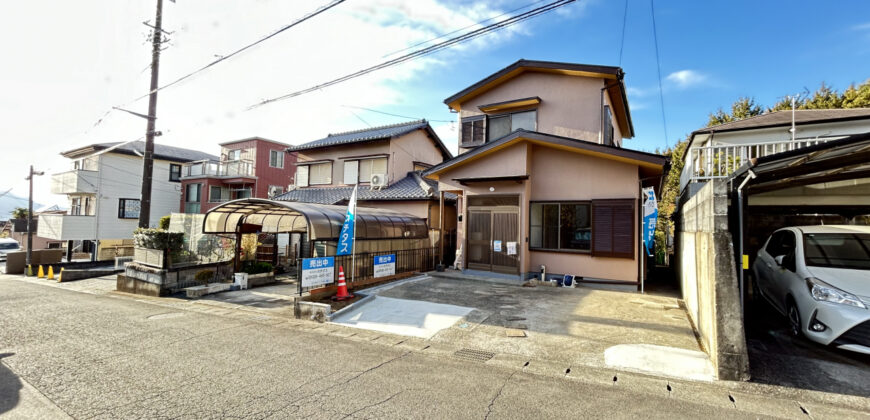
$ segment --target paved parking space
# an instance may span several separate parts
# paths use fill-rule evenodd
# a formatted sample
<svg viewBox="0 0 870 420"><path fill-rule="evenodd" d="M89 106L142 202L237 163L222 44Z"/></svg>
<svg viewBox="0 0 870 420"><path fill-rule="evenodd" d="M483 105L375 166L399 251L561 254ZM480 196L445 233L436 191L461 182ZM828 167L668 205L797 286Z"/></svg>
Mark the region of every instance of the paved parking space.
<svg viewBox="0 0 870 420"><path fill-rule="evenodd" d="M701 350L685 311L674 298L583 288L557 288L542 286L531 288L468 280L430 277L378 291L378 296L417 302L428 302L474 308L464 319L432 336L431 340L471 349L551 360L569 366L618 367L631 370L643 370L650 373L709 380L713 372L709 360ZM628 359L653 354L658 363L644 367L632 365ZM693 364L701 368L701 372L681 372L683 368Z"/></svg>
<svg viewBox="0 0 870 420"><path fill-rule="evenodd" d="M747 300L747 309L745 322L752 380L756 382L821 391L866 396L870 396L870 356L824 346L804 338L796 338L791 336L786 318L763 300Z"/></svg>

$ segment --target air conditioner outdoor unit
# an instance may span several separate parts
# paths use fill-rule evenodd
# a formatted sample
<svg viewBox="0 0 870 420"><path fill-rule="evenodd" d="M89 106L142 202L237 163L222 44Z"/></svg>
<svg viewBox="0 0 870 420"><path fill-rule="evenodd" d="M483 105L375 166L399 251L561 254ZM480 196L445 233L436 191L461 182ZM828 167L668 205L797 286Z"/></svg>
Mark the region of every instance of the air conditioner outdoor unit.
<svg viewBox="0 0 870 420"><path fill-rule="evenodd" d="M372 174L370 180L370 185L373 190L375 188L380 189L387 186L386 174Z"/></svg>
<svg viewBox="0 0 870 420"><path fill-rule="evenodd" d="M281 189L281 187L271 186L269 189L268 193L270 198L272 198L278 195L283 193L283 191L279 192Z"/></svg>

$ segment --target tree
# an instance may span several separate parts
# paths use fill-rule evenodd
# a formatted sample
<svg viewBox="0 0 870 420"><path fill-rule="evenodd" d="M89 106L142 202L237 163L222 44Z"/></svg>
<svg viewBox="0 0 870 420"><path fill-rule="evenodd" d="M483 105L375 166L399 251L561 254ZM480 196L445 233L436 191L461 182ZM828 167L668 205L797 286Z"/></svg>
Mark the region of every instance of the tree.
<svg viewBox="0 0 870 420"><path fill-rule="evenodd" d="M672 148L668 148L664 151L663 155L670 158L671 166L670 170L663 184L660 196L658 202L658 217L655 235L655 255L663 255L667 252L666 247L666 240L665 231L673 235L674 229L674 224L671 217L676 207L676 202L679 196L680 192L679 186L680 182L680 175L683 169L684 157L688 144L688 135L686 139L679 142Z"/></svg>
<svg viewBox="0 0 870 420"><path fill-rule="evenodd" d="M763 108L755 102L754 98L746 97L741 97L731 105L731 113L725 113L721 107L714 113L709 114L709 117L707 127L709 127L730 122L737 121L761 114L763 113Z"/></svg>
<svg viewBox="0 0 870 420"><path fill-rule="evenodd" d="M823 82L817 90L810 95L800 94L795 99L795 108L800 110L807 109L825 109L858 108L870 107L870 78L863 83L856 87L854 83L849 85L847 89L841 93L833 89ZM784 96L771 107L767 109L768 112L788 110L792 109L792 96Z"/></svg>
<svg viewBox="0 0 870 420"><path fill-rule="evenodd" d="M13 210L11 214L13 219L26 219L28 216L28 209L23 207L18 207Z"/></svg>

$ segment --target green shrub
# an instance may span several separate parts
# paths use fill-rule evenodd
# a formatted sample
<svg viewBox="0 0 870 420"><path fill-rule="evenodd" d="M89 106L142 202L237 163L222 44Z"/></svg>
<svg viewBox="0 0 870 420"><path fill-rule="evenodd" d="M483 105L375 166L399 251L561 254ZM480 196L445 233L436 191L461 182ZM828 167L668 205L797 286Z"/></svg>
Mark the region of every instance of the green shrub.
<svg viewBox="0 0 870 420"><path fill-rule="evenodd" d="M134 245L141 248L177 250L182 247L184 234L181 232L168 232L162 229L146 228L137 228L133 234Z"/></svg>
<svg viewBox="0 0 870 420"><path fill-rule="evenodd" d="M273 268L272 264L265 262L249 261L245 261L242 265L241 271L250 274L254 274L267 273L272 272Z"/></svg>
<svg viewBox="0 0 870 420"><path fill-rule="evenodd" d="M215 271L213 270L203 270L195 273L195 279L198 283L205 284L209 283L214 279Z"/></svg>
<svg viewBox="0 0 870 420"><path fill-rule="evenodd" d="M166 230L170 229L169 228L171 219L171 215L167 215L160 218L159 221L158 225L159 229Z"/></svg>

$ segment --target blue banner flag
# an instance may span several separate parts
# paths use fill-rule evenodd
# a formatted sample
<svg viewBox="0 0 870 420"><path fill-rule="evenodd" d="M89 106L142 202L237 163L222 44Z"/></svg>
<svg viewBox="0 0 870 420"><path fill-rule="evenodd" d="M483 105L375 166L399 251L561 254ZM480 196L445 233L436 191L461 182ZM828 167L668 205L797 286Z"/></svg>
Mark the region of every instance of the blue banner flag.
<svg viewBox="0 0 870 420"><path fill-rule="evenodd" d="M339 238L336 255L340 256L345 255L351 255L353 252L353 244L355 237L355 231L354 227L357 190L357 186L355 186L349 201L345 220Z"/></svg>
<svg viewBox="0 0 870 420"><path fill-rule="evenodd" d="M642 190L644 198L643 207L643 242L648 256L653 256L653 251L654 236L657 220L657 202L653 188L649 187Z"/></svg>

